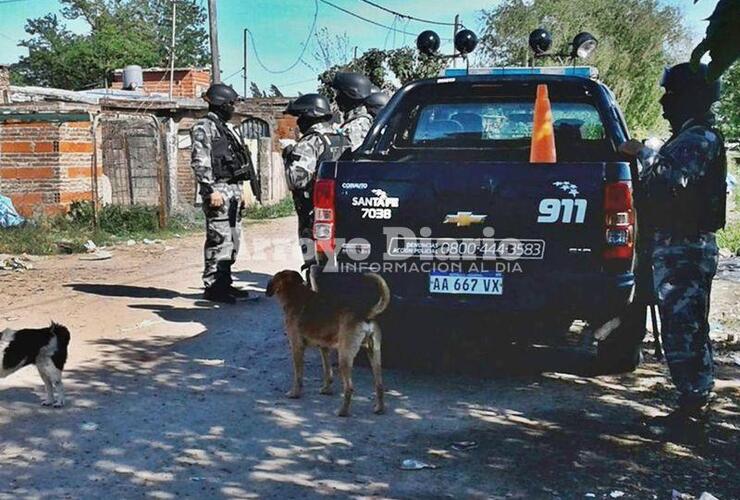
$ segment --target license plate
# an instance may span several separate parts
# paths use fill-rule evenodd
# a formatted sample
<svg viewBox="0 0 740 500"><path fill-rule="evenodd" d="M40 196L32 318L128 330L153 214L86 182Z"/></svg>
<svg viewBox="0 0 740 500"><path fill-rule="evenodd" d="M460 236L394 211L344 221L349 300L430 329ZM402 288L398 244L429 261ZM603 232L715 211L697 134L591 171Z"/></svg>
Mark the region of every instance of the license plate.
<svg viewBox="0 0 740 500"><path fill-rule="evenodd" d="M459 294L482 295L502 295L503 291L503 275L500 273L479 273L473 274L451 273L444 273L434 272L430 274L429 287L429 292L439 294Z"/></svg>

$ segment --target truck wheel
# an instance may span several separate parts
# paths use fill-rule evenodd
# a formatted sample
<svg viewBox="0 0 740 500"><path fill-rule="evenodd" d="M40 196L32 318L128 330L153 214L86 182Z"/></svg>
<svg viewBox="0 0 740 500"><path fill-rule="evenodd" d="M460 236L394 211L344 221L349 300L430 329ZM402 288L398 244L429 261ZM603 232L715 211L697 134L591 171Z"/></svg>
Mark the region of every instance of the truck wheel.
<svg viewBox="0 0 740 500"><path fill-rule="evenodd" d="M619 316L619 325L603 340L597 344L597 370L601 373L624 373L634 371L640 363L642 358L641 346L646 333L647 306L639 303L634 303L629 305L623 314Z"/></svg>

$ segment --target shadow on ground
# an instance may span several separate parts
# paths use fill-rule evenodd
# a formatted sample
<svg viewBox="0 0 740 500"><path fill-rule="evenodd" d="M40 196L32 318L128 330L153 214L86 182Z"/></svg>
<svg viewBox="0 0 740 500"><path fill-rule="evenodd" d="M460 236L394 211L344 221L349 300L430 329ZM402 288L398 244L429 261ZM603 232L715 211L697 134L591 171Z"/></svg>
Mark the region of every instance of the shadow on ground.
<svg viewBox="0 0 740 500"><path fill-rule="evenodd" d="M647 363L638 373L615 377L585 378L569 367L573 360L551 361L567 350L568 341L555 348L526 348L519 358L497 361L496 375L488 379L387 370L388 415L372 415L371 380L366 368L356 368L356 395L351 419L336 418L339 397L319 396L319 366L317 353L308 355L306 394L302 400L286 400L283 395L290 380L288 354L276 302L262 298L259 302L219 307L190 307L144 302L134 304L174 323L202 322L203 334L173 344L171 338L104 339L97 342L103 357L67 373L70 406L61 411L39 408L37 394L16 388L0 392L0 498L101 496L170 498L185 497L231 498L240 497L304 498L308 496L380 496L398 498L498 497L521 498L576 498L591 492L604 499L617 489L630 498L668 498L672 489L698 494L706 490L721 498L731 498L740 488L738 476L738 394L720 391L721 420L712 424L704 441L672 445L642 436L639 419L664 408L669 391L661 367ZM398 469L402 459L415 458L440 466L436 469L409 472ZM167 291L106 289L106 293L132 293L135 298L167 298ZM451 443L474 440L477 448L456 452ZM247 280L263 287L268 276L254 274ZM722 369L720 378L733 378L733 371ZM527 370L514 369L524 362Z"/></svg>

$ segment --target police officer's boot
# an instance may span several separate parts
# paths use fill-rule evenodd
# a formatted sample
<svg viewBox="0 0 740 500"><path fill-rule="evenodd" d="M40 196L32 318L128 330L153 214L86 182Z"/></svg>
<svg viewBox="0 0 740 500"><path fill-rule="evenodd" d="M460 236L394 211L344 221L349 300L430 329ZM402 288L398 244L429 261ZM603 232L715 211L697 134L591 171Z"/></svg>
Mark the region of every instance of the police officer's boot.
<svg viewBox="0 0 740 500"><path fill-rule="evenodd" d="M230 284L227 290L230 295L235 298L240 299L247 299L251 296L248 291L239 287L236 287Z"/></svg>
<svg viewBox="0 0 740 500"><path fill-rule="evenodd" d="M232 304L236 304L236 299L230 292L231 285L227 280L221 279L217 279L213 284L205 289L203 297L206 300L222 303Z"/></svg>
<svg viewBox="0 0 740 500"><path fill-rule="evenodd" d="M707 427L709 415L709 403L705 400L700 401L684 402L680 402L678 408L667 415L655 417L651 419L647 422L647 426L651 434L658 436L669 438L677 438L683 440L693 440L702 436Z"/></svg>

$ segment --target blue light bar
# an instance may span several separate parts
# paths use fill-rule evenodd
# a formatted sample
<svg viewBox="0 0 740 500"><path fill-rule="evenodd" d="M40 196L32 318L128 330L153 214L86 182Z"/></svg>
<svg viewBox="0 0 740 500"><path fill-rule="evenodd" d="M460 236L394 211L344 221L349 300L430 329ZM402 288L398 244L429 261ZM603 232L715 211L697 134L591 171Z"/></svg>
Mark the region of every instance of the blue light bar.
<svg viewBox="0 0 740 500"><path fill-rule="evenodd" d="M555 75L574 76L584 78L598 78L598 72L595 67L585 66L576 66L552 67L505 67L483 68L472 68L468 71L463 68L450 68L442 70L441 77L463 77L469 75L493 75L497 76L514 75Z"/></svg>

